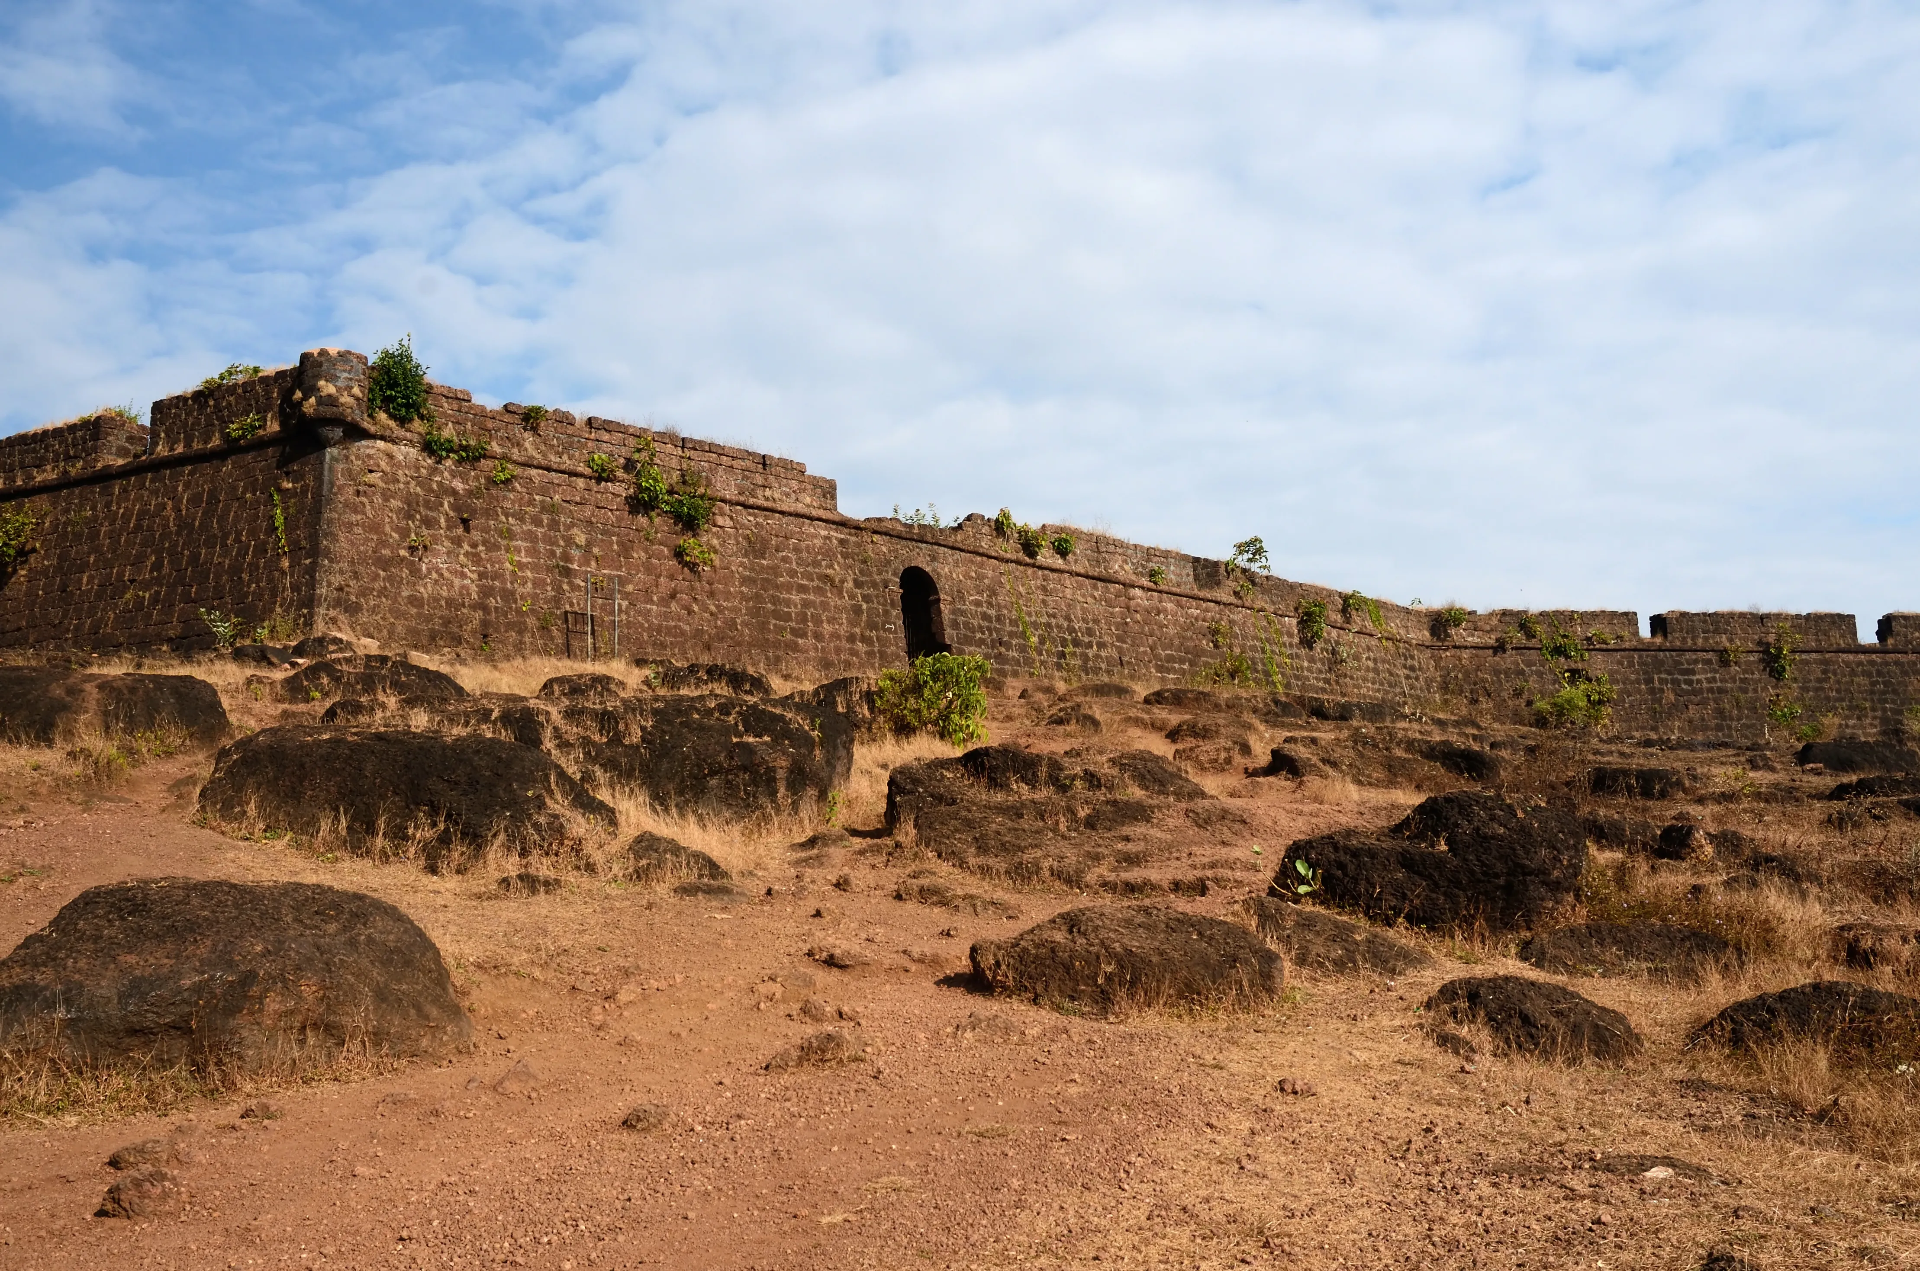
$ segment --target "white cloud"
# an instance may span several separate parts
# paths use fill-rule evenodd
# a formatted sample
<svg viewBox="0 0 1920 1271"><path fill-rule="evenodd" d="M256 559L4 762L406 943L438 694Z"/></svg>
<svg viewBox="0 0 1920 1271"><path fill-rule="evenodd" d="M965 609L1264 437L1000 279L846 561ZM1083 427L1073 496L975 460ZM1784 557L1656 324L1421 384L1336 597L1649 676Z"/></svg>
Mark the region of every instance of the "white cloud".
<svg viewBox="0 0 1920 1271"><path fill-rule="evenodd" d="M1251 532L1268 538L1279 572L1433 601L1881 609L1920 604L1904 565L1920 542L1911 413L1920 385L1920 252L1910 231L1920 204L1920 20L1897 5L1780 3L1682 5L1208 5L655 7L574 35L544 82L412 85L352 118L306 121L434 155L359 180L275 190L238 210L179 198L189 181L143 185L145 202L95 184L26 199L0 219L0 244L44 307L19 335L42 353L0 371L18 417L89 377L176 388L187 362L261 355L260 341L381 343L408 329L438 374L489 394L672 419L690 432L754 441L841 479L843 507L860 514L916 502L1110 523L1118 533L1214 553ZM609 86L569 107L553 86L590 76ZM158 229L150 220L168 200L195 210ZM91 295L111 297L113 321L89 320Z"/></svg>
<svg viewBox="0 0 1920 1271"><path fill-rule="evenodd" d="M121 112L141 76L107 46L104 30L110 19L99 0L67 0L31 10L25 0L0 35L0 101L40 124L60 129L125 138L135 132Z"/></svg>

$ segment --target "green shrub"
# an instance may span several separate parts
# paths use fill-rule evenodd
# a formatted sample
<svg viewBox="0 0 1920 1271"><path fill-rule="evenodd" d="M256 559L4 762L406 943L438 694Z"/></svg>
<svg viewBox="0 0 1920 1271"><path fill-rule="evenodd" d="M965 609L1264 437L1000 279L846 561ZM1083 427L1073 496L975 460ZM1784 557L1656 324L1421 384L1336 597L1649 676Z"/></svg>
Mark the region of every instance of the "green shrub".
<svg viewBox="0 0 1920 1271"><path fill-rule="evenodd" d="M987 699L983 684L992 671L987 658L938 653L916 658L906 670L887 670L880 675L875 710L897 732L931 731L957 748L988 741L986 725Z"/></svg>
<svg viewBox="0 0 1920 1271"><path fill-rule="evenodd" d="M1522 616L1517 623L1518 630L1528 638L1537 641L1542 639L1543 629L1538 617L1530 613Z"/></svg>
<svg viewBox="0 0 1920 1271"><path fill-rule="evenodd" d="M202 380L198 386L202 389L209 389L223 385L253 379L263 374L264 368L259 365L232 363L221 371Z"/></svg>
<svg viewBox="0 0 1920 1271"><path fill-rule="evenodd" d="M607 481L612 480L618 470L616 462L611 456L598 452L589 454L586 464L589 471L597 481Z"/></svg>
<svg viewBox="0 0 1920 1271"><path fill-rule="evenodd" d="M1789 694L1777 693L1769 698L1766 714L1769 721L1780 726L1790 726L1803 714L1803 709Z"/></svg>
<svg viewBox="0 0 1920 1271"><path fill-rule="evenodd" d="M1377 601L1366 596L1356 589L1342 596L1342 616L1350 621L1356 612L1364 612L1377 633L1385 634L1386 630L1381 609Z"/></svg>
<svg viewBox="0 0 1920 1271"><path fill-rule="evenodd" d="M1777 627L1771 640L1763 647L1762 656L1768 675L1777 681L1784 682L1792 679L1798 655L1794 651L1799 639L1784 623Z"/></svg>
<svg viewBox="0 0 1920 1271"><path fill-rule="evenodd" d="M1311 649L1317 646L1326 637L1328 630L1328 607L1324 601L1304 598L1298 602L1296 610L1297 621L1296 628L1299 640L1304 647Z"/></svg>
<svg viewBox="0 0 1920 1271"><path fill-rule="evenodd" d="M672 551L677 562L696 574L712 567L717 563L715 554L696 537L689 535L680 540Z"/></svg>
<svg viewBox="0 0 1920 1271"><path fill-rule="evenodd" d="M1072 555L1076 547L1076 540L1072 534L1061 532L1053 536L1050 541L1051 548L1057 555L1064 559Z"/></svg>
<svg viewBox="0 0 1920 1271"><path fill-rule="evenodd" d="M1576 635L1559 627L1556 621L1552 635L1541 638L1541 650L1544 658L1550 661L1584 661L1589 656Z"/></svg>
<svg viewBox="0 0 1920 1271"><path fill-rule="evenodd" d="M268 422L264 415L256 412L242 416L230 421L224 429L225 435L230 442L242 442L252 439L266 430Z"/></svg>
<svg viewBox="0 0 1920 1271"><path fill-rule="evenodd" d="M696 535L704 531L711 522L717 502L707 489L705 479L699 473L683 469L673 488L662 501L661 508L687 534Z"/></svg>
<svg viewBox="0 0 1920 1271"><path fill-rule="evenodd" d="M1744 658L1746 651L1736 646L1729 645L1720 650L1717 656L1720 665L1724 667L1733 667L1738 665Z"/></svg>
<svg viewBox="0 0 1920 1271"><path fill-rule="evenodd" d="M516 474L515 470L506 460L502 459L496 461L491 474L491 482L497 486L505 486L513 480Z"/></svg>
<svg viewBox="0 0 1920 1271"><path fill-rule="evenodd" d="M1015 527L1015 536L1024 553L1030 558L1038 558L1042 551L1047 545L1046 537L1043 533L1027 524L1023 523Z"/></svg>
<svg viewBox="0 0 1920 1271"><path fill-rule="evenodd" d="M634 450L630 479L629 504L633 511L651 516L660 510L669 494L669 485L657 462L655 445L651 438L643 438Z"/></svg>
<svg viewBox="0 0 1920 1271"><path fill-rule="evenodd" d="M1269 556L1262 539L1256 536L1235 544L1232 555L1226 563L1230 570L1265 573L1269 571Z"/></svg>
<svg viewBox="0 0 1920 1271"><path fill-rule="evenodd" d="M1016 523L1009 509L1004 507L996 515L992 522L992 527L996 535L1004 539L1011 539L1016 531Z"/></svg>
<svg viewBox="0 0 1920 1271"><path fill-rule="evenodd" d="M237 644L246 631L245 625L239 617L224 615L220 611L201 608L198 612L199 617L205 622L221 648L230 648Z"/></svg>
<svg viewBox="0 0 1920 1271"><path fill-rule="evenodd" d="M131 402L125 405L110 406L102 408L102 413L113 415L135 425L141 422L141 413L136 405Z"/></svg>
<svg viewBox="0 0 1920 1271"><path fill-rule="evenodd" d="M278 490L271 491L273 538L278 553L284 555L288 554L287 523L286 509Z"/></svg>
<svg viewBox="0 0 1920 1271"><path fill-rule="evenodd" d="M522 419L525 424L536 428L547 419L550 413L544 405L529 405L522 408Z"/></svg>
<svg viewBox="0 0 1920 1271"><path fill-rule="evenodd" d="M460 462L476 462L490 455L491 445L487 440L440 432L434 424L428 423L422 439L422 448L438 461L450 459Z"/></svg>
<svg viewBox="0 0 1920 1271"><path fill-rule="evenodd" d="M1465 625L1469 616L1465 609L1456 605L1443 608L1437 616L1438 628L1443 638L1450 638L1453 633Z"/></svg>
<svg viewBox="0 0 1920 1271"><path fill-rule="evenodd" d="M1571 670L1565 676L1562 688L1550 697L1537 701L1533 705L1538 721L1545 726L1573 728L1601 728L1610 721L1612 703L1617 693L1606 675L1590 675L1578 670Z"/></svg>
<svg viewBox="0 0 1920 1271"><path fill-rule="evenodd" d="M34 536L39 527L40 521L26 504L14 504L0 510L0 574L10 573L20 560L34 549Z"/></svg>
<svg viewBox="0 0 1920 1271"><path fill-rule="evenodd" d="M368 392L369 407L385 414L394 422L403 424L431 418L428 402L429 392L425 366L418 360L412 348L410 334L401 341L377 352L370 366Z"/></svg>
<svg viewBox="0 0 1920 1271"><path fill-rule="evenodd" d="M1147 580L1152 584L1157 586L1166 584L1168 576L1164 566L1154 565L1149 567L1146 573Z"/></svg>

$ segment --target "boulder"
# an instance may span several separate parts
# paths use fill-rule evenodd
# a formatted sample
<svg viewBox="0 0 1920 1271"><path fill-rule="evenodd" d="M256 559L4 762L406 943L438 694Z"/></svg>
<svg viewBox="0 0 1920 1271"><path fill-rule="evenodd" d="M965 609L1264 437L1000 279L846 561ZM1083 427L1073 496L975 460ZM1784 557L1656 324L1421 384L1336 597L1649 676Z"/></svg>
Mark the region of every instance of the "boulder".
<svg viewBox="0 0 1920 1271"><path fill-rule="evenodd" d="M131 1219L151 1217L170 1209L184 1197L180 1178L170 1170L154 1167L135 1171L110 1184L94 1217Z"/></svg>
<svg viewBox="0 0 1920 1271"><path fill-rule="evenodd" d="M290 651L294 658L307 661L326 658L357 656L358 650L350 640L336 634L322 633L306 637L295 643Z"/></svg>
<svg viewBox="0 0 1920 1271"><path fill-rule="evenodd" d="M294 657L288 648L264 644L245 644L235 646L231 652L232 659L240 664L275 668L287 665Z"/></svg>
<svg viewBox="0 0 1920 1271"><path fill-rule="evenodd" d="M1048 726L1066 728L1089 734L1098 734L1104 727L1098 715L1079 703L1069 702L1052 712L1046 720Z"/></svg>
<svg viewBox="0 0 1920 1271"><path fill-rule="evenodd" d="M1183 774L1171 761L1151 751L1133 750L1118 753L1107 758L1107 766L1122 776L1127 784L1142 794L1183 802L1211 798L1206 789Z"/></svg>
<svg viewBox="0 0 1920 1271"><path fill-rule="evenodd" d="M1114 682L1094 682L1081 685L1072 690L1073 696L1081 698L1111 700L1118 701L1133 701L1138 695L1131 686Z"/></svg>
<svg viewBox="0 0 1920 1271"><path fill-rule="evenodd" d="M1323 911L1269 897L1254 897L1245 902L1260 935L1281 948L1291 966L1335 974L1376 973L1394 977L1431 963L1431 958L1419 949L1361 924Z"/></svg>
<svg viewBox="0 0 1920 1271"><path fill-rule="evenodd" d="M707 853L687 847L665 836L651 832L643 832L634 838L625 848L631 876L638 881L660 880L730 882L732 875Z"/></svg>
<svg viewBox="0 0 1920 1271"><path fill-rule="evenodd" d="M583 673L548 678L538 691L537 697L543 700L599 706L617 705L627 694L627 685L612 676L596 673Z"/></svg>
<svg viewBox="0 0 1920 1271"><path fill-rule="evenodd" d="M1299 750L1284 746L1271 747L1268 763L1263 767L1248 773L1253 776L1282 776L1298 779L1328 775L1328 768L1320 760Z"/></svg>
<svg viewBox="0 0 1920 1271"><path fill-rule="evenodd" d="M274 700L295 704L330 700L341 697L386 698L413 705L433 705L468 697L466 690L450 676L399 657L383 655L341 656L315 661L273 684L271 691Z"/></svg>
<svg viewBox="0 0 1920 1271"><path fill-rule="evenodd" d="M167 1067L182 1063L228 1075L289 1071L326 1064L351 1047L392 1056L434 1056L466 1048L472 1031L436 945L401 910L373 897L320 885L161 878L90 887L0 962L0 1051L49 1054L70 1063Z"/></svg>
<svg viewBox="0 0 1920 1271"><path fill-rule="evenodd" d="M47 667L0 667L0 741L46 745L71 742L93 734L114 738L156 733L180 738L195 746L214 746L230 732L230 722L217 691L209 682L190 676L137 673L106 674Z"/></svg>
<svg viewBox="0 0 1920 1271"><path fill-rule="evenodd" d="M1920 953L1920 928L1912 925L1867 921L1838 924L1832 931L1832 955L1834 960L1854 970L1908 971L1916 966L1916 955Z"/></svg>
<svg viewBox="0 0 1920 1271"><path fill-rule="evenodd" d="M1651 854L1656 859L1672 861L1709 861L1715 857L1715 846L1706 828L1691 822L1674 822L1662 828L1653 846Z"/></svg>
<svg viewBox="0 0 1920 1271"><path fill-rule="evenodd" d="M1317 881L1313 899L1387 923L1403 920L1420 927L1462 928L1484 923L1497 930L1533 925L1572 898L1586 863L1586 842L1577 818L1563 806L1507 798L1487 791L1456 791L1431 797L1386 832L1341 831L1295 842L1281 861L1269 894L1283 900L1296 895L1301 861Z"/></svg>
<svg viewBox="0 0 1920 1271"><path fill-rule="evenodd" d="M1489 751L1447 740L1426 740L1411 743L1410 748L1415 754L1451 773L1479 783L1498 783L1504 776L1505 770L1503 762Z"/></svg>
<svg viewBox="0 0 1920 1271"><path fill-rule="evenodd" d="M1589 792L1596 795L1656 800L1680 797L1687 793L1691 784L1685 771L1669 768L1606 766L1596 766L1586 773Z"/></svg>
<svg viewBox="0 0 1920 1271"><path fill-rule="evenodd" d="M1354 722L1376 724L1393 723L1404 715L1400 709L1385 703L1316 698L1307 698L1301 702L1310 718L1331 722Z"/></svg>
<svg viewBox="0 0 1920 1271"><path fill-rule="evenodd" d="M995 993L1021 996L1050 1007L1106 1013L1123 1007L1186 1004L1253 1005L1276 998L1285 986L1284 958L1245 927L1152 904L1072 909L1006 940L976 942L969 953L975 976Z"/></svg>
<svg viewBox="0 0 1920 1271"><path fill-rule="evenodd" d="M776 1053L764 1066L765 1071L774 1072L813 1067L828 1067L857 1062L866 1056L865 1046L842 1030L832 1030L815 1034Z"/></svg>
<svg viewBox="0 0 1920 1271"><path fill-rule="evenodd" d="M211 820L232 825L264 824L309 835L338 830L350 851L381 852L390 844L418 844L430 870L465 870L493 842L522 851L556 854L575 848L592 825L613 829L617 814L541 752L499 738L473 735L449 736L407 731L287 725L265 729L223 746L199 798L199 811Z"/></svg>
<svg viewBox="0 0 1920 1271"><path fill-rule="evenodd" d="M1498 1052L1553 1062L1574 1063L1589 1059L1615 1063L1639 1053L1643 1042L1622 1013L1602 1006L1573 991L1551 983L1507 975L1455 979L1442 985L1426 1002L1423 1008L1431 1021L1484 1028Z"/></svg>
<svg viewBox="0 0 1920 1271"><path fill-rule="evenodd" d="M1806 743L1796 754L1795 762L1801 766L1819 765L1827 772L1846 773L1907 774L1920 772L1920 752L1903 742L1887 740L1839 739L1831 741Z"/></svg>
<svg viewBox="0 0 1920 1271"><path fill-rule="evenodd" d="M1835 801L1876 798L1895 798L1920 796L1920 774L1912 773L1870 776L1838 784L1828 794L1828 799Z"/></svg>
<svg viewBox="0 0 1920 1271"><path fill-rule="evenodd" d="M564 889L564 880L556 876L530 871L522 871L499 879L496 886L504 894L514 896L532 896L556 894Z"/></svg>
<svg viewBox="0 0 1920 1271"><path fill-rule="evenodd" d="M766 677L750 671L721 664L678 664L668 661L636 659L635 664L642 672L642 679L649 688L669 693L724 694L739 697L772 697L772 687Z"/></svg>
<svg viewBox="0 0 1920 1271"><path fill-rule="evenodd" d="M1590 842L1605 847L1632 853L1650 853L1658 841L1661 827L1653 822L1631 817L1584 811L1580 816L1580 824Z"/></svg>
<svg viewBox="0 0 1920 1271"><path fill-rule="evenodd" d="M1772 993L1761 994L1732 1003L1693 1031L1693 1043L1711 1041L1733 1049L1749 1050L1792 1041L1817 1041L1828 1046L1837 1059L1866 1060L1894 1053L1909 1058L1920 1039L1920 999L1844 981L1815 981Z"/></svg>
<svg viewBox="0 0 1920 1271"><path fill-rule="evenodd" d="M1171 687L1151 691L1142 698L1143 704L1152 707L1164 707L1189 710L1205 710L1216 709L1220 703L1219 696L1209 690L1193 688Z"/></svg>
<svg viewBox="0 0 1920 1271"><path fill-rule="evenodd" d="M1710 971L1729 971L1745 964L1745 952L1717 935L1669 924L1651 923L1622 924L1590 923L1556 929L1532 937L1519 948L1520 959L1550 973L1601 976L1640 976L1684 982L1695 982Z"/></svg>

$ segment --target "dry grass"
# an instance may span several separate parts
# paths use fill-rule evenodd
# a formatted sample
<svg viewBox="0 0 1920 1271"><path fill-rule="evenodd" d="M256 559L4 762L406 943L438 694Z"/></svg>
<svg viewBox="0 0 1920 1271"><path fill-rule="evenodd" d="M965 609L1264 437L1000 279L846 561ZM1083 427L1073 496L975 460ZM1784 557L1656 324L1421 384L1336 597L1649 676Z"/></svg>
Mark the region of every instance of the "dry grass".
<svg viewBox="0 0 1920 1271"><path fill-rule="evenodd" d="M894 768L931 759L952 757L958 753L951 745L928 733L907 736L885 735L856 743L852 770L837 819L839 823L850 827L871 828L883 824L888 776Z"/></svg>
<svg viewBox="0 0 1920 1271"><path fill-rule="evenodd" d="M1587 921L1618 923L1655 922L1690 928L1722 937L1751 955L1806 967L1822 961L1827 956L1834 920L1819 897L1769 879L1750 889L1720 885L1717 874L1703 875L1688 870L1656 869L1645 859L1597 852L1592 854L1580 887L1580 903Z"/></svg>

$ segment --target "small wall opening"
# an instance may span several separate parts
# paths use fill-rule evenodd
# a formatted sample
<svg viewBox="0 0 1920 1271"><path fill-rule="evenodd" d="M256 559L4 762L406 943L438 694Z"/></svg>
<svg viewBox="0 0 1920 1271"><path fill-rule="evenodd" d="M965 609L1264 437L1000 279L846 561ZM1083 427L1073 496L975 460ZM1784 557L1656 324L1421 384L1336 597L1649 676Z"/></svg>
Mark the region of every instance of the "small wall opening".
<svg viewBox="0 0 1920 1271"><path fill-rule="evenodd" d="M946 642L939 592L933 577L920 567L908 567L900 577L902 617L909 660L930 654L951 652L951 646Z"/></svg>

